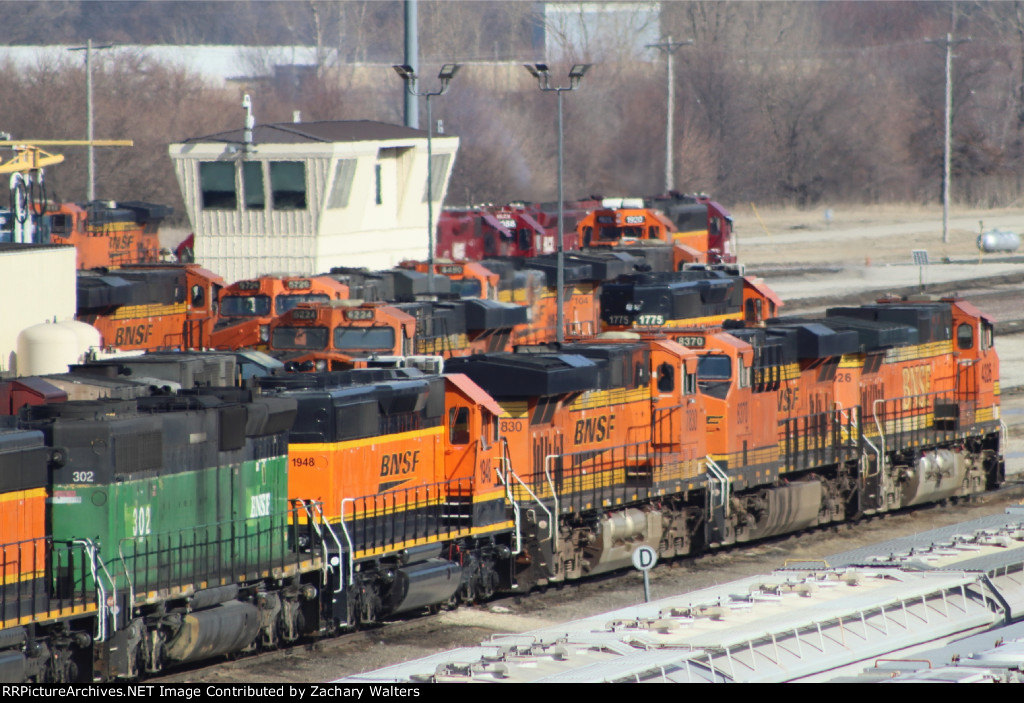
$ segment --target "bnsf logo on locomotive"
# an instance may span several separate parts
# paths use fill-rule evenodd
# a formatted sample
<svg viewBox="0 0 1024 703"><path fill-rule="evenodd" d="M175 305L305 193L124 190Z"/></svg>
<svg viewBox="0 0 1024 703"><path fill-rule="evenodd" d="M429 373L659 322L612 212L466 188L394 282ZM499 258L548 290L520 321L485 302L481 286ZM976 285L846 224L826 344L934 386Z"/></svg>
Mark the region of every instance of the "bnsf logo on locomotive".
<svg viewBox="0 0 1024 703"><path fill-rule="evenodd" d="M270 516L271 498L271 493L268 492L250 496L250 518Z"/></svg>
<svg viewBox="0 0 1024 703"><path fill-rule="evenodd" d="M585 443L599 442L603 441L609 437L613 431L615 415L611 415L577 420L574 435L574 444L579 445Z"/></svg>
<svg viewBox="0 0 1024 703"><path fill-rule="evenodd" d="M109 237L110 249L114 251L125 251L132 248L134 241L134 234L114 234Z"/></svg>
<svg viewBox="0 0 1024 703"><path fill-rule="evenodd" d="M923 365L915 367L902 369L902 389L904 397L902 401L902 406L905 411L914 408L926 408L929 400L925 397L931 390L931 370L929 365Z"/></svg>
<svg viewBox="0 0 1024 703"><path fill-rule="evenodd" d="M140 324L136 326L124 327L119 327L116 331L115 338L113 346L117 347L125 345L139 345L147 343L153 330L153 324Z"/></svg>
<svg viewBox="0 0 1024 703"><path fill-rule="evenodd" d="M415 472L419 459L420 450L408 450L408 451L389 454L382 456L380 477L395 476L402 474L407 474Z"/></svg>

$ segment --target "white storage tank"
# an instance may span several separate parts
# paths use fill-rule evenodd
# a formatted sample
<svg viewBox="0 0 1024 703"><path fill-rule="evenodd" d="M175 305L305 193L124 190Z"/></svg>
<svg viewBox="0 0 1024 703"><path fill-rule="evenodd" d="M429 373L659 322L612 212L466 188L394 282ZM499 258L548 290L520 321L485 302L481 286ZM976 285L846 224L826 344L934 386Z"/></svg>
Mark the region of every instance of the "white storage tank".
<svg viewBox="0 0 1024 703"><path fill-rule="evenodd" d="M70 364L77 363L79 355L79 338L77 333L70 328L56 323L43 323L26 328L19 333L16 344L17 364L15 371L20 376L60 373L66 373Z"/></svg>
<svg viewBox="0 0 1024 703"><path fill-rule="evenodd" d="M99 331L90 324L74 320L67 320L56 324L60 327L71 330L76 336L78 347L78 352L76 363L82 363L85 361L90 349L97 349L101 348L102 337Z"/></svg>

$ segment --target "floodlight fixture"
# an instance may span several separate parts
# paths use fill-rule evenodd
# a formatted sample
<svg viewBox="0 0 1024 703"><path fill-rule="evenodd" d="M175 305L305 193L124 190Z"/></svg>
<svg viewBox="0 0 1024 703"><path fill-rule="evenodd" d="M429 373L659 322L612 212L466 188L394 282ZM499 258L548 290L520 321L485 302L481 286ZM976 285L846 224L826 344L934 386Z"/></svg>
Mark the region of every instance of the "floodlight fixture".
<svg viewBox="0 0 1024 703"><path fill-rule="evenodd" d="M563 172L563 111L562 100L564 92L571 92L577 88L582 78L590 68L592 64L574 64L569 73L569 86L550 86L550 69L545 63L524 64L530 75L537 79L540 90L544 92L555 92L557 96L558 164L557 178L558 188L558 218L557 259L556 270L558 295L556 297L557 312L556 333L556 340L560 343L564 341L564 217Z"/></svg>
<svg viewBox="0 0 1024 703"><path fill-rule="evenodd" d="M394 65L393 67L396 72L401 76L404 81L415 81L417 77L413 68L408 65Z"/></svg>

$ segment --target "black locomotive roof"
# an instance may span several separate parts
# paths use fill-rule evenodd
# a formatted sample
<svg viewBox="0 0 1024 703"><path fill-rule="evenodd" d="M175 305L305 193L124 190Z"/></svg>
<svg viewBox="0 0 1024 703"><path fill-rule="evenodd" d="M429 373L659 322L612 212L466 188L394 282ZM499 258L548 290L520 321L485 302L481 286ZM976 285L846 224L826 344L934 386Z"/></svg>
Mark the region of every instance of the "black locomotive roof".
<svg viewBox="0 0 1024 703"><path fill-rule="evenodd" d="M869 320L850 317L834 316L820 321L825 325L835 330L851 330L857 333L860 342L861 352L865 353L900 346L914 345L918 343L919 335L917 328L903 324L881 320Z"/></svg>
<svg viewBox="0 0 1024 703"><path fill-rule="evenodd" d="M495 353L450 359L446 363L446 370L455 373L463 373L496 398L530 397L556 395L585 391L599 387L599 365L592 360L575 353Z"/></svg>
<svg viewBox="0 0 1024 703"><path fill-rule="evenodd" d="M893 304L885 303L864 305L860 307L851 307L831 308L826 311L826 317L849 317L907 325L918 329L919 343L952 340L952 310L949 303L922 302L910 304Z"/></svg>

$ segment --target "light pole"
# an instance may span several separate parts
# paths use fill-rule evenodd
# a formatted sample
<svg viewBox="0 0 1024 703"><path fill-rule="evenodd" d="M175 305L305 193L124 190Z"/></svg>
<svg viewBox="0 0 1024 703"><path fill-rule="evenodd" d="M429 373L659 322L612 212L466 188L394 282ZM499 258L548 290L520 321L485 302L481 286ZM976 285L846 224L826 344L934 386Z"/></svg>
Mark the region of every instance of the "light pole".
<svg viewBox="0 0 1024 703"><path fill-rule="evenodd" d="M90 38L85 47L73 47L68 50L75 51L85 51L86 65L87 118L88 161L87 182L87 201L92 202L95 198L95 184L94 137L94 118L92 72L92 51L97 50L112 48L113 44L94 46Z"/></svg>
<svg viewBox="0 0 1024 703"><path fill-rule="evenodd" d="M395 65L394 68L401 77L409 94L418 97L425 97L427 112L427 149L428 153L427 168L428 231L428 291L433 291L434 260L433 197L432 178L432 137L433 127L431 107L431 98L443 95L447 92L453 77L460 68L460 64L443 64L438 76L440 84L439 90L420 92L416 90L417 75L412 67L408 65Z"/></svg>
<svg viewBox="0 0 1024 703"><path fill-rule="evenodd" d="M570 82L568 86L558 87L550 85L549 67L545 64L525 64L526 70L537 80L541 91L548 92L555 92L557 96L558 154L557 158L558 208L557 271L556 283L557 289L557 303L556 340L560 343L564 342L564 210L563 183L563 93L577 88L582 78L589 69L592 64L574 64L568 75Z"/></svg>
<svg viewBox="0 0 1024 703"><path fill-rule="evenodd" d="M674 54L680 48L693 44L693 39L674 43L670 34L666 40L658 43L645 45L649 48L655 48L666 53L667 73L667 104L665 186L666 194L674 190L673 122L674 106Z"/></svg>
<svg viewBox="0 0 1024 703"><path fill-rule="evenodd" d="M970 41L970 38L954 40L952 34L948 33L943 40L927 40L928 43L945 46L945 89L944 122L943 182L943 190L942 194L943 206L943 243L949 243L949 210L951 166L952 117L952 48L958 44Z"/></svg>

